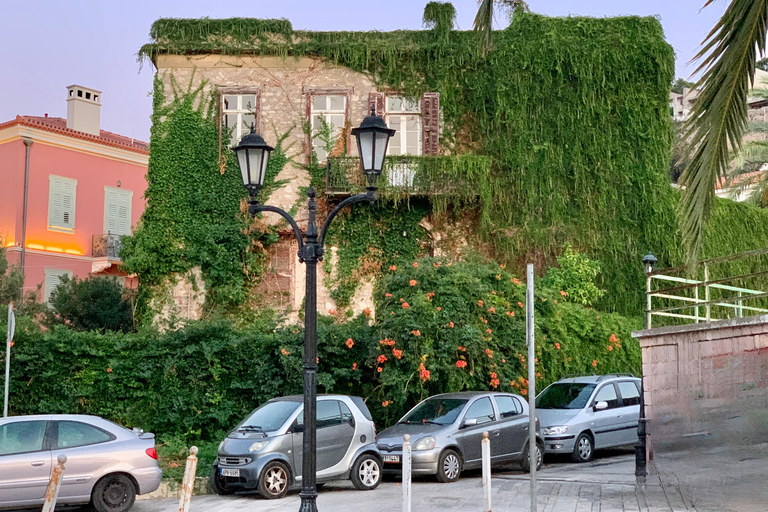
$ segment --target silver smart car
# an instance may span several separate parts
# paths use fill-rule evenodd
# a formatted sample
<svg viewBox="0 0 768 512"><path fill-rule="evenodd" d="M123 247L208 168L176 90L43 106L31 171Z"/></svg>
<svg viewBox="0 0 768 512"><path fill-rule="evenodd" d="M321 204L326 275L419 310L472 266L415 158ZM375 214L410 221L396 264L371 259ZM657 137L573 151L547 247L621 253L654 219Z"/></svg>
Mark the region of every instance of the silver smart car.
<svg viewBox="0 0 768 512"><path fill-rule="evenodd" d="M376 440L383 459L385 472L399 472L402 468L402 454L403 436L408 433L411 437L412 449L412 475L436 475L441 482L452 482L458 479L462 470L482 467L481 449L482 435L487 431L490 435L492 465L519 463L526 471L530 469L529 444L529 419L527 402L521 397L513 394L490 392L459 392L433 396L421 402L410 411L395 425L381 432ZM543 440L537 431L536 463L539 468L542 463L544 445Z"/></svg>
<svg viewBox="0 0 768 512"><path fill-rule="evenodd" d="M211 487L218 494L231 494L238 491L257 490L266 498L282 498L289 488L301 482L303 430L303 396L297 395L272 399L257 408L238 425L219 446L217 459L214 463L210 478ZM375 429L370 412L361 398L338 395L320 395L317 399L317 483L350 479L357 489L374 490L380 483L382 473L380 454L375 444Z"/></svg>
<svg viewBox="0 0 768 512"><path fill-rule="evenodd" d="M586 462L591 460L595 449L636 443L640 404L640 379L628 374L597 375L564 378L552 384L536 397L536 411L545 439L546 453L570 454L574 462Z"/></svg>
<svg viewBox="0 0 768 512"><path fill-rule="evenodd" d="M144 494L157 490L163 473L158 464L153 434L137 430L131 431L98 417L82 415L36 415L0 418L0 508L12 508L41 507L53 468L61 454L67 457L57 504L90 504L99 512L124 512L130 509L137 494Z"/></svg>

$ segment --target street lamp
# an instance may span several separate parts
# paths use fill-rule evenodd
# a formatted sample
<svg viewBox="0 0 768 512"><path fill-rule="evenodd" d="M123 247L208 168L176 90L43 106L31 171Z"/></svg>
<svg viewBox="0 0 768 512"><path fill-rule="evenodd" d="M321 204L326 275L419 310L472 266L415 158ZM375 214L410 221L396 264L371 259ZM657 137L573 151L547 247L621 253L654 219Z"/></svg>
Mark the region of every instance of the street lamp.
<svg viewBox="0 0 768 512"><path fill-rule="evenodd" d="M317 363L317 262L323 259L325 238L330 223L342 209L352 204L366 201L372 204L376 199L376 179L381 174L389 138L394 135L395 130L389 129L381 118L372 110L370 116L366 117L359 127L351 131L357 138L362 171L367 179L366 192L349 197L337 205L329 214L319 233L316 222L316 192L311 185L308 190L308 223L304 235L292 216L279 207L258 204L258 192L263 186L270 153L273 149L251 127L251 133L242 138L239 145L233 148L237 155L244 185L250 196L249 213L254 216L260 212L273 212L283 217L291 226L298 243L298 254L300 261L306 264L305 321L303 373L304 379L304 422L301 501L300 512L316 512L316 385Z"/></svg>
<svg viewBox="0 0 768 512"><path fill-rule="evenodd" d="M639 420L638 427L638 441L635 447L635 458L636 466L635 470L636 480L638 484L645 484L647 473L647 425L648 421L645 417L644 384L644 380L641 375ZM652 298L650 294L651 290L651 278L650 274L654 271L658 259L650 252L641 259L646 277L646 309L644 317L644 328L649 329L651 325L651 316Z"/></svg>
<svg viewBox="0 0 768 512"><path fill-rule="evenodd" d="M642 262L644 266L645 272L647 274L652 273L658 260L652 253L648 253L647 255L643 257Z"/></svg>

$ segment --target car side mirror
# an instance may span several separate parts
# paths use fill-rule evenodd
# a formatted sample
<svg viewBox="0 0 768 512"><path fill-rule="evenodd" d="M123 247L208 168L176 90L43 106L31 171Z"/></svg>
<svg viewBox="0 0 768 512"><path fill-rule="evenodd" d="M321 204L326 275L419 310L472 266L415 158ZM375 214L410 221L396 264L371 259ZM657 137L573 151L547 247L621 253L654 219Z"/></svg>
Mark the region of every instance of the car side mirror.
<svg viewBox="0 0 768 512"><path fill-rule="evenodd" d="M599 401L594 405L594 409L595 411L604 410L608 408L608 403L605 401Z"/></svg>
<svg viewBox="0 0 768 512"><path fill-rule="evenodd" d="M462 427L463 428L469 427L471 426L475 426L479 423L478 422L476 418L470 418L472 419L467 419L463 422Z"/></svg>

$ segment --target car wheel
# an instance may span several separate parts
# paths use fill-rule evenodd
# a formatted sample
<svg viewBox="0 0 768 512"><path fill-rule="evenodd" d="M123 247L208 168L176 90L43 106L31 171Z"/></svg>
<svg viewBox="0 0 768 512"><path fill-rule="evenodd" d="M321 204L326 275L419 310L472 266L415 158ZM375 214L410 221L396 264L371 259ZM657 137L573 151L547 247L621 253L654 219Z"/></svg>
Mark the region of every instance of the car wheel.
<svg viewBox="0 0 768 512"><path fill-rule="evenodd" d="M216 465L212 469L209 480L211 489L218 495L230 495L235 493L235 490L227 488L225 483L221 481L221 478L219 474L219 469Z"/></svg>
<svg viewBox="0 0 768 512"><path fill-rule="evenodd" d="M269 499L276 499L284 497L287 492L289 484L289 477L287 468L283 463L276 461L272 461L264 467L259 478L258 487L260 493L265 497Z"/></svg>
<svg viewBox="0 0 768 512"><path fill-rule="evenodd" d="M354 486L360 490L372 490L376 488L381 481L382 471L381 464L377 458L370 454L362 454L356 461L353 466L351 474L351 480Z"/></svg>
<svg viewBox="0 0 768 512"><path fill-rule="evenodd" d="M576 462L587 462L592 459L594 448L592 437L586 433L581 433L576 440L573 453L571 455L572 460Z"/></svg>
<svg viewBox="0 0 768 512"><path fill-rule="evenodd" d="M127 476L120 474L112 474L104 477L96 483L92 492L92 503L95 509L99 512L125 512L129 510L135 502L136 490L133 483Z"/></svg>
<svg viewBox="0 0 768 512"><path fill-rule="evenodd" d="M458 453L451 449L446 449L441 455L438 462L437 475L437 479L441 482L445 483L458 481L461 471L461 459Z"/></svg>
<svg viewBox="0 0 768 512"><path fill-rule="evenodd" d="M529 444L527 444L524 449L521 460L520 464L522 468L525 472L530 472L531 469L529 449ZM543 448L536 442L536 469L538 470L542 467L543 461Z"/></svg>

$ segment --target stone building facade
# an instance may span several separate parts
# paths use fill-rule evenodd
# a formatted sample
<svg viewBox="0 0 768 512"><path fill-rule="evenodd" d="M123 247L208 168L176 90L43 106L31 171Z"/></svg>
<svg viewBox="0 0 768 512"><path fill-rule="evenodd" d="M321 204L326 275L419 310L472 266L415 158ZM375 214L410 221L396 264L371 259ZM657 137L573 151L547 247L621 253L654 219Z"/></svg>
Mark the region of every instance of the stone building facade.
<svg viewBox="0 0 768 512"><path fill-rule="evenodd" d="M364 74L314 58L277 57L246 55L157 55L154 63L167 91L171 90L171 82L196 87L201 84L220 101L222 137L227 138L228 129L232 130L230 145L236 143L252 123L268 144L275 146L277 139L287 135L282 144L290 160L275 179L286 183L267 197L259 197L260 201L297 213L295 217L302 228L306 223L306 199L299 192L310 184L310 176L304 166L313 150L321 164L329 156L318 134L325 123L338 139L331 153L341 153L343 147L349 156L358 156L350 129L358 125L374 109L397 133L390 142L389 155L439 154L439 94L429 92L418 98L402 98L394 91L379 91L371 79ZM271 249L269 269L262 285L262 290L274 306L291 310L294 316L301 306L304 295L305 268L298 260L295 241L290 230L283 230L280 241ZM371 282L363 282L349 304L355 314L367 309L374 310ZM335 310L336 306L323 285L325 272L321 263L318 296L318 310L322 313ZM267 214L267 221L279 226L285 222L275 214ZM329 248L328 259L335 258L333 248Z"/></svg>

